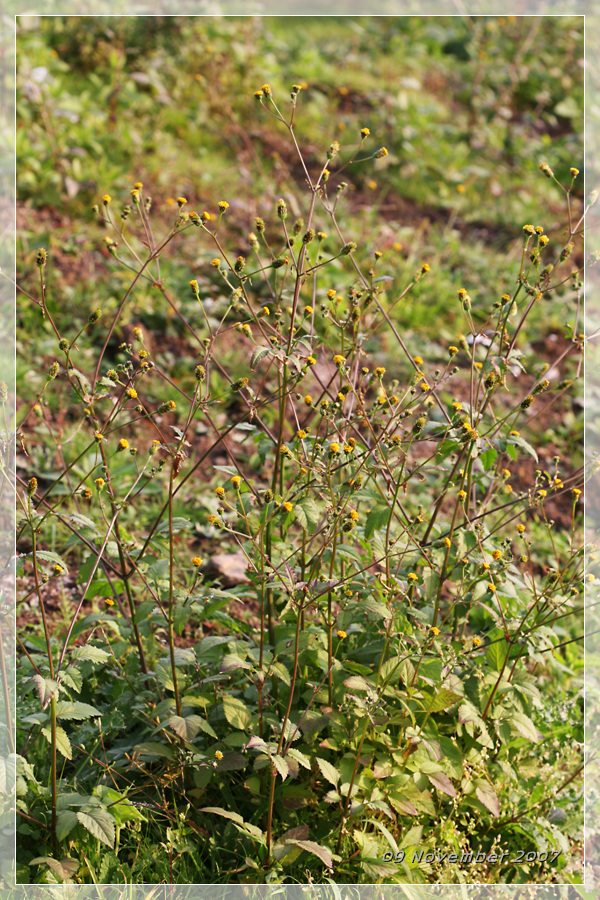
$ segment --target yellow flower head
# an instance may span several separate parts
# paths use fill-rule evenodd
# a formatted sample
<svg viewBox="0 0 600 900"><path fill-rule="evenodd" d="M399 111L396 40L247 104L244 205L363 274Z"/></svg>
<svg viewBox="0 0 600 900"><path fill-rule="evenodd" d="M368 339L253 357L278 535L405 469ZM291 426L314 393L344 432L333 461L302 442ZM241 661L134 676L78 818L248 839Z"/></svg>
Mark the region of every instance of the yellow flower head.
<svg viewBox="0 0 600 900"><path fill-rule="evenodd" d="M219 201L218 205L220 210L222 212L226 211L229 207L229 203L226 201Z"/></svg>
<svg viewBox="0 0 600 900"><path fill-rule="evenodd" d="M97 486L98 490L100 490L104 487L105 483L105 482L103 478L99 477L100 478L95 479L95 485Z"/></svg>
<svg viewBox="0 0 600 900"><path fill-rule="evenodd" d="M202 566L203 562L202 558L195 556L192 560L192 565L198 568Z"/></svg>
<svg viewBox="0 0 600 900"><path fill-rule="evenodd" d="M288 513L292 511L293 509L293 505L291 502L287 501L282 504L283 509Z"/></svg>
<svg viewBox="0 0 600 900"><path fill-rule="evenodd" d="M308 394L304 396L304 401L305 405L309 406L312 404L313 400L312 396Z"/></svg>
<svg viewBox="0 0 600 900"><path fill-rule="evenodd" d="M477 648L477 647L481 646L482 640L477 636L473 638L473 647Z"/></svg>
<svg viewBox="0 0 600 900"><path fill-rule="evenodd" d="M231 477L231 483L236 487L237 487L241 484L242 480L242 478L238 475Z"/></svg>
<svg viewBox="0 0 600 900"><path fill-rule="evenodd" d="M313 307L309 305L308 305L304 307L304 313L307 315L312 315L313 311Z"/></svg>
<svg viewBox="0 0 600 900"><path fill-rule="evenodd" d="M375 370L375 375L379 377L381 377L385 374L386 370L385 367L377 367Z"/></svg>
<svg viewBox="0 0 600 900"><path fill-rule="evenodd" d="M216 268L220 268L221 262L222 261L218 258L214 258L211 262L211 265Z"/></svg>
<svg viewBox="0 0 600 900"><path fill-rule="evenodd" d="M225 496L225 492L224 487L220 486L215 489L215 494L219 497L221 498Z"/></svg>
<svg viewBox="0 0 600 900"><path fill-rule="evenodd" d="M440 634L440 629L435 626L432 626L431 629L430 628L432 634L436 637Z"/></svg>
<svg viewBox="0 0 600 900"><path fill-rule="evenodd" d="M102 200L105 205L109 204L111 201L112 200L111 195L107 194L105 194L104 196L103 194Z"/></svg>
<svg viewBox="0 0 600 900"><path fill-rule="evenodd" d="M216 760L220 760L223 759L223 754L222 752L217 750L216 752L215 750L215 758Z"/></svg>
<svg viewBox="0 0 600 900"><path fill-rule="evenodd" d="M126 395L131 399L136 399L138 396L137 392L134 388L130 388L126 391Z"/></svg>
<svg viewBox="0 0 600 900"><path fill-rule="evenodd" d="M339 639L344 639L348 636L346 631L339 629L341 630L337 630L336 634Z"/></svg>
<svg viewBox="0 0 600 900"><path fill-rule="evenodd" d="M467 492L463 490L459 490L458 494L458 498L461 502L465 500L467 496Z"/></svg>
<svg viewBox="0 0 600 900"><path fill-rule="evenodd" d="M423 358L419 356L415 356L414 359L415 364L419 366L423 364Z"/></svg>
<svg viewBox="0 0 600 900"><path fill-rule="evenodd" d="M336 354L333 358L334 363L339 366L343 364L345 362L345 358L344 356L340 354Z"/></svg>
<svg viewBox="0 0 600 900"><path fill-rule="evenodd" d="M335 442L331 442L329 446L329 449L332 454L338 454L340 451L340 447L339 443Z"/></svg>
<svg viewBox="0 0 600 900"><path fill-rule="evenodd" d="M407 576L410 581L414 582L418 580L418 578L417 574L413 572L409 572Z"/></svg>
<svg viewBox="0 0 600 900"><path fill-rule="evenodd" d="M184 196L180 196L176 198L177 200L178 205L181 207L187 204L187 200Z"/></svg>
<svg viewBox="0 0 600 900"><path fill-rule="evenodd" d="M316 364L316 358L313 356L308 356L306 362L309 366L312 366Z"/></svg>
<svg viewBox="0 0 600 900"><path fill-rule="evenodd" d="M370 129L367 127L365 127L361 129L360 133L363 139L369 136L370 134Z"/></svg>
<svg viewBox="0 0 600 900"><path fill-rule="evenodd" d="M123 438L119 441L119 450L125 450L129 448L129 442L127 439Z"/></svg>

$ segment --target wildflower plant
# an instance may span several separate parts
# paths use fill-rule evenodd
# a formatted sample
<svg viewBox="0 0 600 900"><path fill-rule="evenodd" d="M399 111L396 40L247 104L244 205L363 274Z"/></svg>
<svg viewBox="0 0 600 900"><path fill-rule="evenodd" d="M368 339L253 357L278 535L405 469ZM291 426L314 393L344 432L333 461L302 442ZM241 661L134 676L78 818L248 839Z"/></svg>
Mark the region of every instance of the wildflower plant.
<svg viewBox="0 0 600 900"><path fill-rule="evenodd" d="M366 124L342 144L335 139L314 158L303 153L293 127L302 110L303 84L283 95L265 83L254 91L255 110L291 141L301 172L300 182L259 210L250 232L233 199L216 198L203 212L179 195L165 231L141 181L130 191L127 224L115 209L123 199L114 188L97 202L98 238L128 282L116 306L64 323L52 317L46 251L38 252L39 283L35 301L56 335L56 355L36 405L51 386L78 408L82 423L71 443L60 445L61 472L51 481L25 480L20 495L21 570L42 619L43 641L19 637L22 705L19 807L26 818L46 824L39 857L83 874L85 840L98 841L119 861L121 826L174 831L218 838L221 871L211 869L211 847L196 849L196 869L203 877L302 882L309 867L316 882L471 882L482 876L470 857L483 851L489 882L558 881L571 862L579 811L581 717L578 639L586 554L580 524L582 473L560 457L547 471L525 434L543 408L563 401L581 375L580 267L573 266L584 217L573 213L571 185L558 182L567 200L567 238L524 224L519 275L490 298L460 284L453 313L462 323L441 364L405 340L396 312L437 271L422 259L403 284L345 216L344 173L359 165L373 172L389 152ZM520 348L531 315L567 282L578 309L562 355L573 362L573 378L552 382ZM143 315L118 346L136 292L144 288L172 315L196 358L175 381L149 339ZM49 620L49 585L73 572L76 602L58 631ZM199 262L171 286L160 264L172 248L193 240ZM228 586L207 565L216 548L241 555L246 569L237 587ZM93 328L93 353L77 358L77 340ZM92 789L82 773L85 765L101 774ZM553 813L563 800L570 832ZM510 473L530 465L529 483ZM556 181L549 164L540 173Z"/></svg>

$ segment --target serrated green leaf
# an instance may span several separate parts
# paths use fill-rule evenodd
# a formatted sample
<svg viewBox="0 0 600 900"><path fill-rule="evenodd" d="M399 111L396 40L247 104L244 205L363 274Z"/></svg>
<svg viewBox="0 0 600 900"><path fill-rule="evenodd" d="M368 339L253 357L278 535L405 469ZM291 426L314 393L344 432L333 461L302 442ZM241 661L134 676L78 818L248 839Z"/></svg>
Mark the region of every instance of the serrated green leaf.
<svg viewBox="0 0 600 900"><path fill-rule="evenodd" d="M532 741L537 742L541 741L541 736L533 722L525 713L515 712L509 717L509 721L514 730L524 737Z"/></svg>
<svg viewBox="0 0 600 900"><path fill-rule="evenodd" d="M366 518L364 535L366 540L370 540L372 538L374 531L387 527L391 513L391 509L387 506L377 506L371 510Z"/></svg>
<svg viewBox="0 0 600 900"><path fill-rule="evenodd" d="M56 728L56 746L58 751L67 759L72 760L72 751L70 742L65 731L61 726L57 725ZM51 730L49 727L42 727L41 732L50 745L52 743Z"/></svg>
<svg viewBox="0 0 600 900"><path fill-rule="evenodd" d="M323 759L317 757L316 762L323 776L327 781L336 787L340 779L340 774L334 766L329 762Z"/></svg>
<svg viewBox="0 0 600 900"><path fill-rule="evenodd" d="M57 554L51 551L37 550L36 555L37 559L50 562L61 567L65 573L68 572L68 567L65 561ZM28 558L32 558L33 554L27 554Z"/></svg>
<svg viewBox="0 0 600 900"><path fill-rule="evenodd" d="M56 714L58 719L75 720L84 720L89 718L101 716L101 713L94 707L85 703L69 701L57 701L56 706Z"/></svg>
<svg viewBox="0 0 600 900"><path fill-rule="evenodd" d="M486 450L479 455L479 458L482 463L483 467L486 472L490 470L494 463L497 457L497 453L496 449L492 447L488 447Z"/></svg>
<svg viewBox="0 0 600 900"><path fill-rule="evenodd" d="M78 821L91 834L103 843L113 849L115 840L115 825L114 820L108 811L100 806L88 806L85 811L80 811L76 813Z"/></svg>
<svg viewBox="0 0 600 900"><path fill-rule="evenodd" d="M193 740L201 729L204 720L199 716L193 714L185 717L174 715L168 719L169 726L184 740L189 742Z"/></svg>
<svg viewBox="0 0 600 900"><path fill-rule="evenodd" d="M251 715L245 703L238 698L225 695L223 702L223 708L225 716L230 725L241 730L246 730L251 722Z"/></svg>
<svg viewBox="0 0 600 900"><path fill-rule="evenodd" d="M287 755L300 764L300 765L309 770L311 769L311 763L309 758L303 753L295 748L291 748L287 751Z"/></svg>
<svg viewBox="0 0 600 900"><path fill-rule="evenodd" d="M59 812L57 816L56 836L59 841L62 841L72 830L78 823L77 815L72 809L64 809Z"/></svg>
<svg viewBox="0 0 600 900"><path fill-rule="evenodd" d="M83 645L85 646L76 647L70 652L71 660L88 661L95 663L101 663L105 662L110 658L110 654L106 651L98 647L89 644Z"/></svg>
<svg viewBox="0 0 600 900"><path fill-rule="evenodd" d="M259 362L266 356L271 352L271 348L258 346L253 350L250 362L250 369L254 371Z"/></svg>
<svg viewBox="0 0 600 900"><path fill-rule="evenodd" d="M435 712L444 710L459 702L463 699L461 695L457 694L446 688L441 688L435 695L432 700L427 703L427 709L431 712Z"/></svg>
<svg viewBox="0 0 600 900"><path fill-rule="evenodd" d="M285 758L277 754L272 754L271 759L278 773L284 781L288 777L289 773L289 768Z"/></svg>

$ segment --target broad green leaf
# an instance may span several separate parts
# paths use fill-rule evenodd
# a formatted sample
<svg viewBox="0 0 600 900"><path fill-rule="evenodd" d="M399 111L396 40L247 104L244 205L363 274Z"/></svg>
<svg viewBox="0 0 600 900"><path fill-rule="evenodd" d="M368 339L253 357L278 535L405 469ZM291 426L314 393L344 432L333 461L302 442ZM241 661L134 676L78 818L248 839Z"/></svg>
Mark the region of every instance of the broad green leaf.
<svg viewBox="0 0 600 900"><path fill-rule="evenodd" d="M56 742L57 750L67 759L72 760L72 751L69 739L62 726L56 725ZM40 730L50 744L52 743L50 727L44 727Z"/></svg>
<svg viewBox="0 0 600 900"><path fill-rule="evenodd" d="M76 647L70 652L71 660L88 661L99 663L105 662L109 659L110 655L108 652L98 647L88 644L80 647Z"/></svg>
<svg viewBox="0 0 600 900"><path fill-rule="evenodd" d="M142 757L153 759L154 758L162 758L173 759L175 754L173 749L168 745L160 743L156 741L150 741L135 745L134 752L136 752Z"/></svg>
<svg viewBox="0 0 600 900"><path fill-rule="evenodd" d="M523 713L515 712L510 716L509 721L512 727L521 735L526 738L535 742L538 742L542 739L540 733L535 726L533 722L528 716Z"/></svg>
<svg viewBox="0 0 600 900"><path fill-rule="evenodd" d="M336 787L340 779L340 773L331 763L323 759L317 757L316 760L318 766L324 778L329 782Z"/></svg>
<svg viewBox="0 0 600 900"><path fill-rule="evenodd" d="M84 811L80 811L76 814L79 822L92 835L112 849L115 841L115 827L114 820L108 811L100 806L90 806Z"/></svg>
<svg viewBox="0 0 600 900"><path fill-rule="evenodd" d="M497 457L497 453L496 449L492 447L488 447L484 452L480 454L479 459L481 460L483 467L486 472L490 470L494 463Z"/></svg>
<svg viewBox="0 0 600 900"><path fill-rule="evenodd" d="M306 769L310 770L311 765L310 759L303 753L295 748L291 748L286 752L289 757L297 762Z"/></svg>
<svg viewBox="0 0 600 900"><path fill-rule="evenodd" d="M173 730L184 740L189 742L193 740L201 729L204 720L199 716L193 714L186 717L174 715L168 719L168 723Z"/></svg>
<svg viewBox="0 0 600 900"><path fill-rule="evenodd" d="M386 528L391 514L391 509L387 506L377 506L368 513L365 523L365 528L364 535L366 540L370 540L373 536L374 531L379 529Z"/></svg>
<svg viewBox="0 0 600 900"><path fill-rule="evenodd" d="M245 703L238 698L225 695L223 701L223 708L225 716L230 725L241 730L246 730L251 721L251 715Z"/></svg>
<svg viewBox="0 0 600 900"><path fill-rule="evenodd" d="M68 701L57 701L56 706L57 719L76 720L84 720L89 718L101 716L101 713L94 707L85 703Z"/></svg>
<svg viewBox="0 0 600 900"><path fill-rule="evenodd" d="M427 709L432 712L442 711L454 705L464 699L459 695L446 688L441 688L436 694L431 701L427 702Z"/></svg>
<svg viewBox="0 0 600 900"><path fill-rule="evenodd" d="M361 610L365 610L385 619L390 619L393 615L385 605L371 598L367 598L361 602L360 605Z"/></svg>
<svg viewBox="0 0 600 900"><path fill-rule="evenodd" d="M206 807L200 809L200 812L205 812L215 814L232 821L253 837L259 840L263 843L265 842L265 837L262 831L249 823L245 822L241 815L218 807Z"/></svg>
<svg viewBox="0 0 600 900"><path fill-rule="evenodd" d="M284 781L288 777L289 773L289 768L287 763L285 759L281 756L277 754L272 754L271 759L276 768L278 773Z"/></svg>
<svg viewBox="0 0 600 900"><path fill-rule="evenodd" d="M49 562L60 566L62 570L66 573L68 572L68 567L66 562L57 554L51 551L37 550L36 555L37 559ZM32 554L27 554L28 558L32 558Z"/></svg>
<svg viewBox="0 0 600 900"><path fill-rule="evenodd" d="M505 639L500 637L498 631L498 637L492 640L490 644L486 647L485 656L487 662L492 669L497 672L501 671L505 663L508 651L508 646ZM492 635L496 635L495 631Z"/></svg>
<svg viewBox="0 0 600 900"><path fill-rule="evenodd" d="M57 822L56 835L58 840L61 841L67 836L78 823L77 815L72 809L64 809L59 812L57 816Z"/></svg>
<svg viewBox="0 0 600 900"><path fill-rule="evenodd" d="M305 515L307 523L307 530L312 534L316 529L320 518L320 514L318 506L312 498L304 498L296 503L296 510L299 506L303 511Z"/></svg>

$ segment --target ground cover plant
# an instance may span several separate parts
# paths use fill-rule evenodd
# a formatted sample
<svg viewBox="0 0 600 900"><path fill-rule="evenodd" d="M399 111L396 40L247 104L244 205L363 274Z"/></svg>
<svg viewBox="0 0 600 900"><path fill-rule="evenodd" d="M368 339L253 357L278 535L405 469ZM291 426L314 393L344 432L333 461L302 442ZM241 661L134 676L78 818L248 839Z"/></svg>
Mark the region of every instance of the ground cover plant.
<svg viewBox="0 0 600 900"><path fill-rule="evenodd" d="M580 19L357 19L342 23L308 19L297 32L279 19L54 19L20 33L20 440L17 788L19 881L105 883L580 883L582 855L582 610L586 547L579 516L584 480L579 391L583 362L583 216L591 203L580 187Z"/></svg>

